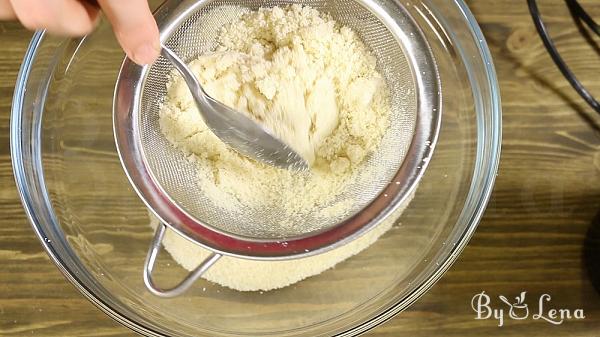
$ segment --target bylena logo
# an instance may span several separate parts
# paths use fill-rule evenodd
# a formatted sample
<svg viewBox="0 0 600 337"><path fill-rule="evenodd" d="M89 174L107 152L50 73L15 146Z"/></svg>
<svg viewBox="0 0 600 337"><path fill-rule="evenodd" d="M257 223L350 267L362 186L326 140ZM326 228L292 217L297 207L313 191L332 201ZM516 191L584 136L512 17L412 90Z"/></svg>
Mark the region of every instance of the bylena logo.
<svg viewBox="0 0 600 337"><path fill-rule="evenodd" d="M526 301L526 291L521 292L519 296L516 296L514 302L509 300L503 295L498 296L501 306L494 308L491 297L483 291L473 297L471 301L471 306L476 314L475 319L481 320L496 319L499 327L504 326L506 313L511 320L524 320L530 318L534 320L543 320L554 325L560 325L566 320L572 320L570 319L580 320L585 318L583 309L561 309L551 308L551 296L548 294L542 294L536 302L537 308L532 305L530 313L530 308Z"/></svg>

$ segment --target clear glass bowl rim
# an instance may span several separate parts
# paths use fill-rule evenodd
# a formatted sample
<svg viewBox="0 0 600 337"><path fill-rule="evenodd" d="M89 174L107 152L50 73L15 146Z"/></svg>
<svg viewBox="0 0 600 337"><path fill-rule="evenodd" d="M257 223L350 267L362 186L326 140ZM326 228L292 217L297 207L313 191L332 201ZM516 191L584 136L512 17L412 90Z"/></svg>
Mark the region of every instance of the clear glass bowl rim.
<svg viewBox="0 0 600 337"><path fill-rule="evenodd" d="M68 281L90 301L113 319L136 332L149 336L164 336L151 327L142 325L134 319L118 311L110 300L109 294L99 293L88 285L89 281L73 270L47 238L44 230L46 221L55 222L50 226L61 227L51 215L52 207L44 192L39 188L44 186L42 174L33 174L42 172L41 164L25 160L23 143L39 141L39 130L35 130L29 139L24 139L22 118L25 106L26 88L31 70L36 58L38 46L42 43L45 31L37 31L33 36L25 55L18 75L13 98L10 125L10 139L11 157L16 184L26 214L38 238L51 259ZM472 207L465 206L461 215L468 223L450 254L428 278L414 289L408 296L370 320L344 331L340 336L357 336L381 324L408 307L431 288L452 265L471 238L483 214L492 192L500 159L501 135L501 107L498 83L490 52L482 32L470 10L462 0L454 0L455 4L462 13L474 41L476 41L490 95L487 110L490 114L487 126L489 133L483 136L478 132L476 169L483 175L474 173L473 178L480 176L479 182L472 181L469 200L476 201ZM481 165L480 155L486 158L485 165ZM488 143L482 145L482 137ZM479 187L473 188L476 183Z"/></svg>

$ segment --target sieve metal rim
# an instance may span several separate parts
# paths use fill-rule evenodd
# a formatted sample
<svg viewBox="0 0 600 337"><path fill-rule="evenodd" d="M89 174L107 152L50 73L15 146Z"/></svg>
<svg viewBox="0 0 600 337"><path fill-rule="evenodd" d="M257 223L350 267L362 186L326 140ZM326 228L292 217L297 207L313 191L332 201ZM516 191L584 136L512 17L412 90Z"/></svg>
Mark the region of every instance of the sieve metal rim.
<svg viewBox="0 0 600 337"><path fill-rule="evenodd" d="M167 226L189 240L219 254L257 260L282 260L316 255L346 244L376 226L405 201L413 191L424 172L435 147L441 124L441 110L440 84L436 63L423 34L416 23L394 18L387 9L375 2L366 0L355 0L383 23L397 40L408 59L417 90L417 112L415 130L412 141L402 164L392 181L412 181L410 185L389 184L377 197L360 212L334 227L310 235L282 240L259 240L223 232L191 216L175 203L155 179L144 157L138 125L139 107L146 78L150 70L149 66L140 67L128 59L124 60L116 83L113 108L113 125L118 154L126 174L134 190L150 210ZM199 9L212 1L188 1L167 0L155 13L161 33L161 41L167 41L179 25ZM422 71L432 68L436 71Z"/></svg>

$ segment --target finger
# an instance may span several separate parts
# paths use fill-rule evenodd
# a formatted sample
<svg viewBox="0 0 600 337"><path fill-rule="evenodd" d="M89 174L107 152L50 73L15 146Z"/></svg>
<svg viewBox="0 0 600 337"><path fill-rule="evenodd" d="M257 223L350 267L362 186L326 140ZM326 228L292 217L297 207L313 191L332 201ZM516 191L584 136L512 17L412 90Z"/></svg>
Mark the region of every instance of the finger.
<svg viewBox="0 0 600 337"><path fill-rule="evenodd" d="M9 0L0 0L0 20L11 20L16 19L16 15Z"/></svg>
<svg viewBox="0 0 600 337"><path fill-rule="evenodd" d="M150 64L154 62L158 57L160 53L159 31L146 0L98 0L99 4L112 25L116 36L119 42L126 53L133 61L141 65Z"/></svg>
<svg viewBox="0 0 600 337"><path fill-rule="evenodd" d="M86 5L76 0L11 0L11 4L17 17L26 28L33 29L45 29L51 33L69 36L80 36L90 33L93 29L96 23L97 11L92 6Z"/></svg>

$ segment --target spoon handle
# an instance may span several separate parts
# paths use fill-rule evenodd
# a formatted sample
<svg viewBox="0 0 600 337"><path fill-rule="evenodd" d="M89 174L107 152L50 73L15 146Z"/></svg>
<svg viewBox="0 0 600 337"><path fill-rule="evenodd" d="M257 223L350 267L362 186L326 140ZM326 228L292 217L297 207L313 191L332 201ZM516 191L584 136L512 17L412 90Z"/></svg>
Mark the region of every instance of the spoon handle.
<svg viewBox="0 0 600 337"><path fill-rule="evenodd" d="M170 49L163 45L162 46L161 51L161 55L171 62L176 69L180 72L184 79L190 89L191 93L195 96L196 100L205 101L207 96L208 96L192 72L184 62Z"/></svg>

